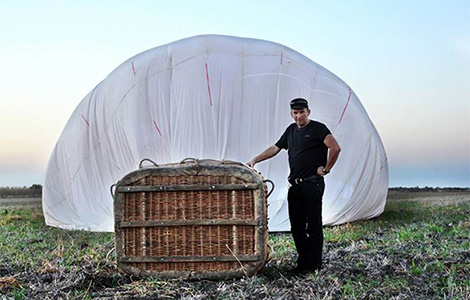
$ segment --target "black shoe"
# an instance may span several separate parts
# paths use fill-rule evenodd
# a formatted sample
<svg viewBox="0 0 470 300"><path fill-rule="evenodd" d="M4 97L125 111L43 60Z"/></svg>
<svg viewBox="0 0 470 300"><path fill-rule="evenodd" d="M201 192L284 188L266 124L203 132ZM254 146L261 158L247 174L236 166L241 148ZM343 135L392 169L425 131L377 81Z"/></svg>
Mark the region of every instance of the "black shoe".
<svg viewBox="0 0 470 300"><path fill-rule="evenodd" d="M301 265L297 265L295 268L291 269L291 273L298 275L307 273L310 270L305 266Z"/></svg>
<svg viewBox="0 0 470 300"><path fill-rule="evenodd" d="M319 265L310 265L312 266L304 265L298 265L290 271L295 274L304 274L312 272L314 272L321 269L321 266Z"/></svg>
<svg viewBox="0 0 470 300"><path fill-rule="evenodd" d="M312 272L314 272L318 270L318 271L321 270L321 265L313 265L309 267L309 271Z"/></svg>

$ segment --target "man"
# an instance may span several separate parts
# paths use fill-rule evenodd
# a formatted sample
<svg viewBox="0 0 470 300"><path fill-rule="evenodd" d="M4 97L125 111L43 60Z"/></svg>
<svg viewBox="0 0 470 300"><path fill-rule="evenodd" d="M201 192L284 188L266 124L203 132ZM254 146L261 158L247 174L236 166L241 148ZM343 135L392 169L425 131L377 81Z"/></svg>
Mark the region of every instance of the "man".
<svg viewBox="0 0 470 300"><path fill-rule="evenodd" d="M291 230L298 254L297 266L293 271L298 272L305 272L319 270L322 265L323 232L322 215L322 198L325 186L323 177L330 172L337 160L341 149L329 130L324 124L309 119L310 111L307 100L299 97L290 101L291 115L295 122L289 126L276 144L271 146L247 163L251 168L257 163L273 157L283 149L288 150L290 173L288 180L291 185L288 194L288 202Z"/></svg>

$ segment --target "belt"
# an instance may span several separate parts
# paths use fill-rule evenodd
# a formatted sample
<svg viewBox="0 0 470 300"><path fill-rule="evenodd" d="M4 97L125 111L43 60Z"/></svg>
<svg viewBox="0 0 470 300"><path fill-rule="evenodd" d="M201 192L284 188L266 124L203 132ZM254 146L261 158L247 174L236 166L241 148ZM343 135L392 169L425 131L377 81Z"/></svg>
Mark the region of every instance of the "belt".
<svg viewBox="0 0 470 300"><path fill-rule="evenodd" d="M316 179L322 178L322 176L318 175L313 175L308 177L302 178L298 178L288 179L288 180L291 185L295 185L299 184L303 182L314 181Z"/></svg>

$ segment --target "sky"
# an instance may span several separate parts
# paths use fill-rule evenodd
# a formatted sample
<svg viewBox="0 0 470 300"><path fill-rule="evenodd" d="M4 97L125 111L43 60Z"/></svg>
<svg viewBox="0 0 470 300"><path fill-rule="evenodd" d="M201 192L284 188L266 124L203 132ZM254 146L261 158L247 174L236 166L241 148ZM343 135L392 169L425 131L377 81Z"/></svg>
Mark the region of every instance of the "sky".
<svg viewBox="0 0 470 300"><path fill-rule="evenodd" d="M348 84L358 96L381 136L388 158L391 187L470 187L470 1L274 1L86 1L3 1L0 5L0 186L26 186L43 183L49 157L68 119L79 102L118 65L140 52L184 38L202 34L220 34L267 40L285 45L301 53L335 74Z"/></svg>

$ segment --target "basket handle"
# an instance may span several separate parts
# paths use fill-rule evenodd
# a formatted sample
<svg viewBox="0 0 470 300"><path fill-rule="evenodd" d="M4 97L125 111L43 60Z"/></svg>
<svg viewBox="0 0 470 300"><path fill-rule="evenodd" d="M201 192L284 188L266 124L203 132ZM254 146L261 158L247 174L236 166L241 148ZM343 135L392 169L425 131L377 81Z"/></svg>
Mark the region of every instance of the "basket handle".
<svg viewBox="0 0 470 300"><path fill-rule="evenodd" d="M145 158L141 160L139 164L139 169L143 168L143 162L146 161L150 162L152 164L156 167L158 167L158 164L157 164L153 161L151 159Z"/></svg>
<svg viewBox="0 0 470 300"><path fill-rule="evenodd" d="M114 199L115 195L115 189L114 189L117 185L119 183L114 183L116 184L112 184L110 188L110 192L113 199Z"/></svg>
<svg viewBox="0 0 470 300"><path fill-rule="evenodd" d="M192 162L197 163L200 161L198 159L194 158L186 158L182 160L178 163L183 164L188 162Z"/></svg>
<svg viewBox="0 0 470 300"><path fill-rule="evenodd" d="M266 179L262 182L267 183L269 182L272 186L271 190L268 193L266 197L267 198L271 195L274 190L275 186L274 182L272 180Z"/></svg>

